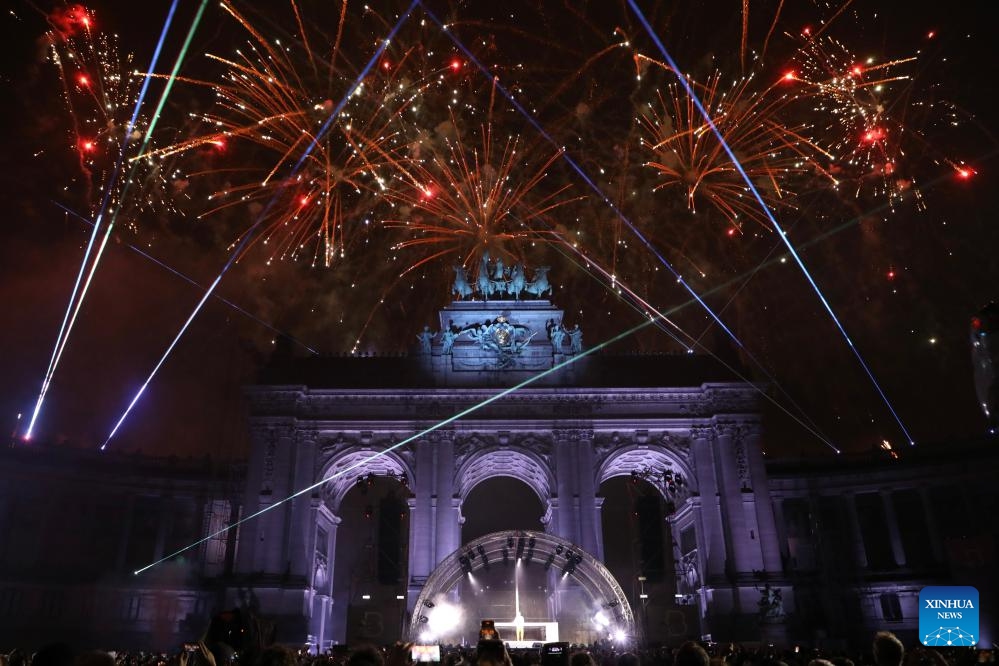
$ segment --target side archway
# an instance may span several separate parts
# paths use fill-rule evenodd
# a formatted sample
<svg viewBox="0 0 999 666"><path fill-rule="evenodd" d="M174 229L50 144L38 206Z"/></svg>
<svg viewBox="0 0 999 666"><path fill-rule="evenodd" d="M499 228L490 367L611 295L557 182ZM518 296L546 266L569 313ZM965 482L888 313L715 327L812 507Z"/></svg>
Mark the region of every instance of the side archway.
<svg viewBox="0 0 999 666"><path fill-rule="evenodd" d="M598 467L596 482L598 487L609 479L619 476L631 476L635 473L647 470L654 471L672 470L683 477L683 485L679 493L667 494L667 489L655 479L650 478L649 481L656 486L667 500L682 500L697 492L695 476L687 461L666 447L657 446L631 445L616 450L605 458Z"/></svg>
<svg viewBox="0 0 999 666"><path fill-rule="evenodd" d="M375 452L368 448L351 447L335 455L322 469L321 478L328 480L323 489L327 504L332 511L337 512L346 494L357 482L358 478L371 474L377 477L394 477L405 483L410 488L414 487L414 474L408 465L394 452L386 451L374 457Z"/></svg>

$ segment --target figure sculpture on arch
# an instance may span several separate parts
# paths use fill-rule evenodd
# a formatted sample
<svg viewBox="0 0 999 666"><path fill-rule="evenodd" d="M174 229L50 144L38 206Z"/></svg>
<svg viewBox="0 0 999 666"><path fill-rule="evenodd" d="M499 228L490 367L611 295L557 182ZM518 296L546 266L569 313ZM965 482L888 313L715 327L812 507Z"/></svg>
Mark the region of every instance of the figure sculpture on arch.
<svg viewBox="0 0 999 666"><path fill-rule="evenodd" d="M550 337L553 347L554 353L563 353L563 348L566 332L560 321L555 321L550 332Z"/></svg>
<svg viewBox="0 0 999 666"><path fill-rule="evenodd" d="M425 326L422 332L416 336L420 342L420 349L422 354L427 355L431 354L432 350L432 343L435 333L431 331L429 326Z"/></svg>
<svg viewBox="0 0 999 666"><path fill-rule="evenodd" d="M453 266L455 277L452 288L452 293L457 295L458 300L464 299L472 294L473 290L471 285L469 284L467 274L464 266L457 264Z"/></svg>
<svg viewBox="0 0 999 666"><path fill-rule="evenodd" d="M534 273L533 280L525 285L524 291L534 296L539 298L547 292L551 296L552 289L547 277L550 266L540 266L535 269Z"/></svg>
<svg viewBox="0 0 999 666"><path fill-rule="evenodd" d="M507 293L513 295L517 301L520 295L525 289L526 285L525 270L523 264L517 263L511 268L510 275L510 279L507 285Z"/></svg>
<svg viewBox="0 0 999 666"><path fill-rule="evenodd" d="M488 266L489 256L488 251L484 251L482 255L477 276L476 286L479 294L482 298L484 302L492 292L492 285L489 274Z"/></svg>
<svg viewBox="0 0 999 666"><path fill-rule="evenodd" d="M457 338L458 334L455 329L455 327L452 319L446 328L441 332L442 350L442 355L448 355L452 353L454 343Z"/></svg>
<svg viewBox="0 0 999 666"><path fill-rule="evenodd" d="M581 354L583 349L582 342L582 332L578 323L568 333L570 340L570 353L575 354Z"/></svg>

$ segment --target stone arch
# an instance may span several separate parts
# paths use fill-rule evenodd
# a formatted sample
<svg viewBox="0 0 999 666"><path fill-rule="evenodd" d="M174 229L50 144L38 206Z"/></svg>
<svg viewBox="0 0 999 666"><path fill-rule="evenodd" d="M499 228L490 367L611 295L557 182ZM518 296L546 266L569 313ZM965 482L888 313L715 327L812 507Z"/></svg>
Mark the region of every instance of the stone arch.
<svg viewBox="0 0 999 666"><path fill-rule="evenodd" d="M372 474L376 476L391 476L405 480L410 489L414 487L415 479L413 471L402 458L392 451L377 452L369 448L351 447L334 455L323 467L321 477L325 480L324 493L330 508L335 512L339 509L340 504L347 493L356 483L357 477Z"/></svg>
<svg viewBox="0 0 999 666"><path fill-rule="evenodd" d="M543 506L548 506L556 488L553 472L542 458L531 452L503 448L480 451L470 456L456 471L454 485L456 493L462 502L466 500L471 490L479 483L489 478L504 476L514 478L527 484L538 496Z"/></svg>
<svg viewBox="0 0 999 666"><path fill-rule="evenodd" d="M682 474L686 483L685 497L698 492L696 478L687 460L677 455L676 452L664 446L653 444L633 444L617 448L601 461L597 471L596 486L598 487L610 478L621 476L630 476L632 472L646 467L661 468L666 467L674 469ZM664 499L674 499L664 494Z"/></svg>

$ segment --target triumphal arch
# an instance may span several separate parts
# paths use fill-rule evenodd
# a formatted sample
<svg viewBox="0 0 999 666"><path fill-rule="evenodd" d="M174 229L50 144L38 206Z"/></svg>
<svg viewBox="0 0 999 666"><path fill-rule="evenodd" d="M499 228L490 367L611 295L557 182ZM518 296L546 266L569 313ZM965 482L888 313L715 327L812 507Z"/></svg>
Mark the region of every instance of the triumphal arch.
<svg viewBox="0 0 999 666"><path fill-rule="evenodd" d="M582 586L582 624L592 620L587 639L613 629L623 640L669 640L710 635L717 640L746 635L760 620L761 588L789 606L789 588L780 586L781 559L760 445L759 392L707 357L696 355L619 355L591 352L581 329L547 298L547 271L519 271L519 284L491 264L477 290L458 274L454 301L440 309L438 320L412 330L413 351L405 356L286 357L273 360L259 383L246 389L252 450L243 516L274 507L240 526L238 556L229 595L283 620L285 641L307 640L322 647L345 640L357 622L370 628L373 640L407 636L451 643L465 638L446 635L448 618L434 620L433 610L442 605L466 606L466 616L489 612L467 606L471 595L506 584L507 619L531 626L554 623L559 586ZM674 631L642 618L648 598L632 581L607 579L601 486L618 477L639 478L661 493L670 535L673 603L687 615ZM528 485L544 507L539 527L466 544L461 539L465 502L478 484L495 477L511 477ZM338 553L352 547L382 565L383 544L401 545L399 562L384 561L399 570L397 593L382 600L366 589L356 569L366 564L363 557L341 563ZM382 511L367 552L358 532L365 516L346 515L349 494L380 479L393 481L398 504L367 505L366 516ZM514 571L538 570L536 586ZM528 607L528 587L545 597ZM426 585L442 580L449 583L431 592ZM495 511L504 511L504 497L495 497ZM490 571L507 571L489 585Z"/></svg>

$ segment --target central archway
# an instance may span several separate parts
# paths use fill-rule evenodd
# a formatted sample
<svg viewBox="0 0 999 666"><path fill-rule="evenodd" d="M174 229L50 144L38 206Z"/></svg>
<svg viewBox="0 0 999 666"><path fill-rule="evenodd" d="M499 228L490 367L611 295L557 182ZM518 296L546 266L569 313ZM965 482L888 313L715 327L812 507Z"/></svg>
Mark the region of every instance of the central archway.
<svg viewBox="0 0 999 666"><path fill-rule="evenodd" d="M570 542L545 532L503 531L487 535L466 544L446 557L428 578L415 604L408 629L408 641L474 644L478 639L481 620L494 620L502 638L515 643L561 640L584 644L608 638L625 643L640 640L632 609L619 584L600 561Z"/></svg>

